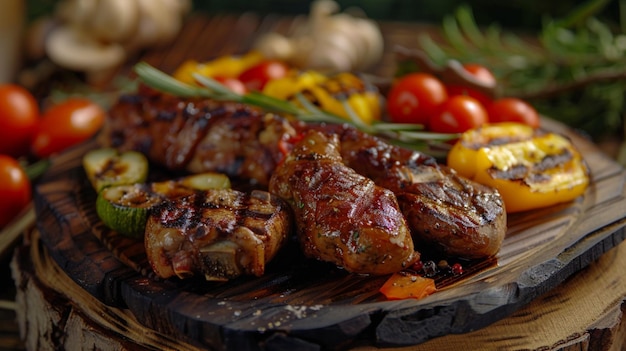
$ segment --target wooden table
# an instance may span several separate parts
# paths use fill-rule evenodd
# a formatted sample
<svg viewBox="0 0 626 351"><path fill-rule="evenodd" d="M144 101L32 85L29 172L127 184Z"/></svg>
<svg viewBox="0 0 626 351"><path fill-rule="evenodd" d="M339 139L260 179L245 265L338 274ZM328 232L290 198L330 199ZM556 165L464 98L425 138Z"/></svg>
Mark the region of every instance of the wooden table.
<svg viewBox="0 0 626 351"><path fill-rule="evenodd" d="M626 342L626 327L622 324L626 282L623 278L623 269L626 265L626 242L612 249L595 262L554 289L545 293L512 315L485 328L465 334L440 337L419 345L399 349L404 350L491 349L514 350L621 350ZM29 228L23 244L19 246L12 261L12 273L18 287L18 324L26 338L25 343L16 338L16 324L10 322L14 315L10 312L0 314L5 322L0 335L0 349L51 349L62 341L69 350L71 345L93 345L96 349L110 350L161 349L196 350L192 346L159 334L142 326L127 311L107 306L82 291L47 254L39 239L37 231ZM294 18L269 16L261 18L251 13L238 16L209 17L199 16L191 17L179 38L169 47L145 53L139 58L171 72L185 59L207 60L215 56L245 52L252 44L255 32L274 30L285 31L293 22ZM416 24L380 23L388 47L398 43L409 47L416 46L417 31L432 31L430 27ZM388 50L380 64L371 71L382 76L390 76L393 72L393 54ZM6 273L1 276L4 295L11 295L14 290L10 277ZM4 272L8 271L8 258L2 260ZM359 350L372 350L370 346Z"/></svg>
<svg viewBox="0 0 626 351"><path fill-rule="evenodd" d="M622 243L557 288L544 294L512 315L485 328L470 333L437 338L416 346L390 349L395 350L435 351L464 349L469 350L622 350L626 345L626 326L623 322L626 293L626 280L623 276L623 269L626 265L626 243ZM86 293L67 276L45 252L38 240L36 232L29 232L29 237L34 239L31 245L21 247L12 267L20 289L20 299L28 299L25 310L19 311L21 328L27 337L25 344L17 341L15 324L9 325L5 315L3 345L10 345L5 350L20 350L26 346L31 350L55 349L60 339L44 333L54 331L65 334L64 345L91 345L100 350L146 350L156 348L175 350L200 350L187 344L164 337L138 323L127 311L106 306ZM376 350L371 347L356 348L361 351Z"/></svg>

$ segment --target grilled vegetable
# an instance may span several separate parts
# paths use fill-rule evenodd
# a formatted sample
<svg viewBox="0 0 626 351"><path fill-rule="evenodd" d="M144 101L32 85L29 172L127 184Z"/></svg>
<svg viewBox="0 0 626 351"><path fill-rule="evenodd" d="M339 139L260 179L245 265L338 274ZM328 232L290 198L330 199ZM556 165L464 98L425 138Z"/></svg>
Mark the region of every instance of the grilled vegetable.
<svg viewBox="0 0 626 351"><path fill-rule="evenodd" d="M210 61L200 62L193 60L185 61L175 72L173 77L187 84L197 84L196 80L193 78L193 74L196 73L208 77L224 77L235 78L245 70L250 67L262 61L264 58L260 53L253 51L241 56L235 56L227 55L219 57Z"/></svg>
<svg viewBox="0 0 626 351"><path fill-rule="evenodd" d="M148 163L147 159L143 154L133 151L128 151L121 153L112 148L103 148L89 151L83 158L83 167L94 189L99 192L104 188L109 186L127 184L142 183L146 181L148 170Z"/></svg>
<svg viewBox="0 0 626 351"><path fill-rule="evenodd" d="M105 225L119 233L126 236L137 239L143 237L144 231L150 208L164 201L164 197L157 193L151 191L149 186L145 184L136 184L132 185L120 185L108 187L99 192L96 202L96 210L98 215Z"/></svg>
<svg viewBox="0 0 626 351"><path fill-rule="evenodd" d="M589 183L588 170L580 154L568 139L558 134L536 131L525 125L514 123L504 123L484 126L464 133L449 153L447 161L449 166L456 170L461 175L495 188L501 193L508 213L518 212L545 207L573 200L583 194Z"/></svg>
<svg viewBox="0 0 626 351"><path fill-rule="evenodd" d="M434 279L406 272L399 272L393 274L383 285L379 290L388 300L395 300L411 298L416 299L421 299L430 295L437 291Z"/></svg>
<svg viewBox="0 0 626 351"><path fill-rule="evenodd" d="M152 183L151 186L152 191L161 194L170 199L184 195L188 195L197 190L222 189L227 189L231 187L230 179L224 174L212 172L203 173L191 175L178 179Z"/></svg>
<svg viewBox="0 0 626 351"><path fill-rule="evenodd" d="M348 73L342 73L332 76L325 76L312 70L305 72L293 72L286 77L268 82L264 88L263 93L270 96L300 103L297 96L299 94L321 109L349 120L353 118L348 110L352 110L357 117L365 124L369 124L380 119L381 113L380 95L376 89L355 75Z"/></svg>
<svg viewBox="0 0 626 351"><path fill-rule="evenodd" d="M230 188L230 181L224 174L208 172L181 178L180 179L149 183L125 184L106 187L100 192L96 201L96 212L105 225L123 235L133 238L141 238L144 233L147 219L150 211L153 207L166 201L190 195L199 190L218 189L225 189Z"/></svg>

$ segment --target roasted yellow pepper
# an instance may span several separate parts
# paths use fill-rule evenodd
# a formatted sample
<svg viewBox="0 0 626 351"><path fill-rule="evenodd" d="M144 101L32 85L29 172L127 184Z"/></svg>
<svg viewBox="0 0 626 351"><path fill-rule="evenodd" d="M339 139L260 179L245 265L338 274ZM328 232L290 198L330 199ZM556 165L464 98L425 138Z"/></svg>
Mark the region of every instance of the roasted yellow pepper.
<svg viewBox="0 0 626 351"><path fill-rule="evenodd" d="M196 73L208 77L212 77L221 76L227 78L235 78L245 70L260 62L264 59L263 55L256 51L252 51L240 56L230 56L232 55L221 56L209 61L203 62L199 62L195 60L187 60L174 72L173 77L187 84L196 84L193 74Z"/></svg>
<svg viewBox="0 0 626 351"><path fill-rule="evenodd" d="M380 119L381 113L380 95L377 90L355 75L348 73L341 73L331 76L326 76L314 71L305 71L303 72L293 72L286 77L268 82L263 89L263 93L270 96L299 103L295 95L300 94L312 103L321 109L349 120L350 116L346 108L346 104L366 125Z"/></svg>
<svg viewBox="0 0 626 351"><path fill-rule="evenodd" d="M496 188L502 196L508 213L518 212L545 207L570 201L583 194L589 183L589 172L579 152L567 138L555 133L543 133L525 125L513 123L503 123L484 126L464 133L448 154L447 163L460 174L479 183Z"/></svg>

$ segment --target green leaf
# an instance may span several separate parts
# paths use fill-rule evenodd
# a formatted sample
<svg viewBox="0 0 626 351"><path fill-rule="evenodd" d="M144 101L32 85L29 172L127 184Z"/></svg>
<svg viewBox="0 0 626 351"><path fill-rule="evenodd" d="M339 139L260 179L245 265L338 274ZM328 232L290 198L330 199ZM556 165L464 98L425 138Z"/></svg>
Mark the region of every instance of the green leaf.
<svg viewBox="0 0 626 351"><path fill-rule="evenodd" d="M461 30L467 37L472 44L480 48L485 46L485 39L483 33L479 29L476 23L471 9L467 6L461 6L456 13L457 15L456 17L460 26Z"/></svg>
<svg viewBox="0 0 626 351"><path fill-rule="evenodd" d="M209 97L211 94L204 89L192 86L179 81L159 70L144 62L141 62L135 65L135 71L140 79L145 83L155 89L181 97Z"/></svg>
<svg viewBox="0 0 626 351"><path fill-rule="evenodd" d="M610 0L592 0L584 3L578 6L572 11L564 18L556 22L556 25L561 27L568 28L578 26L582 26L588 18L598 14L602 10L612 1Z"/></svg>
<svg viewBox="0 0 626 351"><path fill-rule="evenodd" d="M449 16L444 18L443 23L443 31L446 38L450 44L458 53L463 54L468 54L468 44L466 40L460 30L457 22L455 18Z"/></svg>

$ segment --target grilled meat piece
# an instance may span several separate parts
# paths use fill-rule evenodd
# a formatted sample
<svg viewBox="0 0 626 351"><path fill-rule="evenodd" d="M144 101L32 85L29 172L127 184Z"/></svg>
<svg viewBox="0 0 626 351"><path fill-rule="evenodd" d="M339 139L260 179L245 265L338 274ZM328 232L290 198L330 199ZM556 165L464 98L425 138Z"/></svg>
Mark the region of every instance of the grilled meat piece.
<svg viewBox="0 0 626 351"><path fill-rule="evenodd" d="M230 189L217 189L197 192L191 195L166 202L152 210L146 225L145 240L146 254L155 273L162 278L176 276L183 278L196 274L203 274L207 280L228 280L243 274L259 276L264 274L266 263L272 259L285 241L291 229L291 217L286 203L277 197L263 191L255 190L248 194Z"/></svg>
<svg viewBox="0 0 626 351"><path fill-rule="evenodd" d="M283 118L273 114L265 114L243 104L218 102L210 100L190 99L184 100L143 87L139 94L124 96L110 109L104 135L108 144L120 150L137 150L147 155L151 161L172 170L186 171L194 173L209 171L221 172L235 178L244 179L260 186L267 186L271 174L283 156L278 147L278 141L295 134L294 127Z"/></svg>
<svg viewBox="0 0 626 351"><path fill-rule="evenodd" d="M305 255L342 266L347 270L355 273L386 274L399 271L413 264L419 257L419 253L414 251L412 238L394 195L388 190L375 185L373 181L358 174L352 169L343 164L339 150L339 141L335 135L328 136L312 130L299 142L283 162L279 165L271 179L269 192L276 194L290 203L294 212L298 236Z"/></svg>
<svg viewBox="0 0 626 351"><path fill-rule="evenodd" d="M421 243L439 248L447 254L468 259L482 258L496 255L500 248L506 232L506 213L502 198L496 190L471 181L456 174L454 170L439 164L430 156L386 143L380 139L346 126L327 126L323 128L328 133L339 136L341 143L341 151L344 162L360 174L373 180L377 185L389 189L396 195L402 211L416 239L416 246Z"/></svg>
<svg viewBox="0 0 626 351"><path fill-rule="evenodd" d="M205 100L181 99L144 89L137 95L123 98L111 109L107 132L102 134L109 139L112 146L125 150L139 150L148 155L150 159L171 169L186 170L191 172L218 171L233 177L250 179L255 185L267 186L274 171L285 155L284 146L312 129L331 137L338 135L342 162L363 176L371 179L379 186L391 190L395 195L417 244L424 243L437 246L448 254L471 259L496 255L506 232L506 215L501 197L496 191L458 176L453 170L438 164L431 156L396 146L346 125L312 125L286 119L273 114L263 114L254 109L236 104Z"/></svg>

